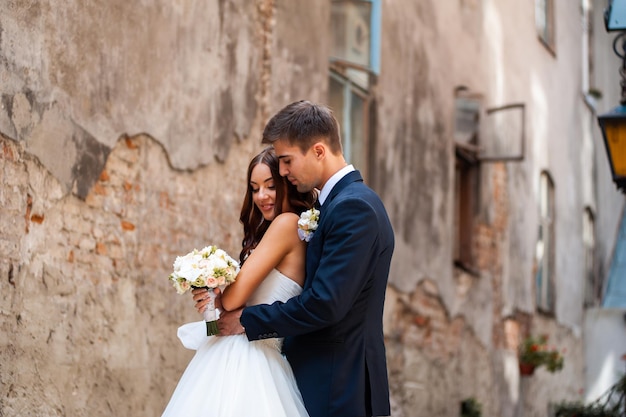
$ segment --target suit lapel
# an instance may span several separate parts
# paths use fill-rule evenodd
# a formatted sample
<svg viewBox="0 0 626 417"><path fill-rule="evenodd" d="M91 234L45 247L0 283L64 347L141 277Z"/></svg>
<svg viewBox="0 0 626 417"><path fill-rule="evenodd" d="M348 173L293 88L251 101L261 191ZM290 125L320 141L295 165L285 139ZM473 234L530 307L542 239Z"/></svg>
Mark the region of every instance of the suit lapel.
<svg viewBox="0 0 626 417"><path fill-rule="evenodd" d="M312 283L311 277L315 276L315 271L319 263L322 252L322 248L323 242L318 239L315 235L313 237L309 242L307 246L306 266L307 272L307 278L305 281L304 288L308 288ZM360 172L355 170L349 173L345 176L335 185L319 210L320 210L320 224L334 198L350 184L356 182L362 182L363 180Z"/></svg>
<svg viewBox="0 0 626 417"><path fill-rule="evenodd" d="M363 178L358 170L355 170L350 172L346 175L334 186L322 207L326 206L345 188L350 184L354 182L363 182Z"/></svg>

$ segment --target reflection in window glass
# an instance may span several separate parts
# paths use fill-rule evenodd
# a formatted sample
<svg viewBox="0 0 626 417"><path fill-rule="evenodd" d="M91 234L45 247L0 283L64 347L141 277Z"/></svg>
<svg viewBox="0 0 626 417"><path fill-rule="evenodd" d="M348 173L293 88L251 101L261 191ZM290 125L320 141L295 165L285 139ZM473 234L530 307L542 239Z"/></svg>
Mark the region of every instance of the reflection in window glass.
<svg viewBox="0 0 626 417"><path fill-rule="evenodd" d="M343 119L344 121L344 115L343 111L344 105L344 101L343 97L344 93L344 87L345 83L343 83L340 77L331 74L329 81L329 105L333 111L336 118L340 124L340 132L343 140L345 136L344 127Z"/></svg>
<svg viewBox="0 0 626 417"><path fill-rule="evenodd" d="M370 142L374 141L373 133L376 131L370 125L369 113L375 104L372 89L375 82L380 59L380 36L381 0L332 0L330 25L331 39L329 63L329 90L328 94L329 104L340 124L343 149L346 160L360 170L367 182L370 174Z"/></svg>
<svg viewBox="0 0 626 417"><path fill-rule="evenodd" d="M365 99L357 93L353 88L350 92L350 134L346 142L349 142L350 151L349 156L351 160L350 162L356 166L366 168L367 147L366 144L367 138L365 109Z"/></svg>
<svg viewBox="0 0 626 417"><path fill-rule="evenodd" d="M368 139L367 124L367 95L357 86L353 85L349 80L335 74L331 74L329 85L329 105L333 109L335 116L339 122L344 155L348 163L354 164L356 168L362 171L367 171L367 143Z"/></svg>

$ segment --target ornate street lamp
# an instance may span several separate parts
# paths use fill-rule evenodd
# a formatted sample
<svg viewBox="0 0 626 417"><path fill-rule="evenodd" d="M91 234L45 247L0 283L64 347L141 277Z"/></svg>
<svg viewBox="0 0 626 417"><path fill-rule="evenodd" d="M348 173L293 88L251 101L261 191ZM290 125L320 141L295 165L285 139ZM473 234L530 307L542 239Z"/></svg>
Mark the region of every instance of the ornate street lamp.
<svg viewBox="0 0 626 417"><path fill-rule="evenodd" d="M612 174L613 180L618 188L624 193L626 193L626 31L626 0L611 0L604 16L606 31L623 31L615 39L613 43L613 49L616 55L622 59L622 65L620 69L621 83L621 94L620 105L605 114L598 116L598 121L602 132ZM621 44L621 53L617 48L618 44Z"/></svg>

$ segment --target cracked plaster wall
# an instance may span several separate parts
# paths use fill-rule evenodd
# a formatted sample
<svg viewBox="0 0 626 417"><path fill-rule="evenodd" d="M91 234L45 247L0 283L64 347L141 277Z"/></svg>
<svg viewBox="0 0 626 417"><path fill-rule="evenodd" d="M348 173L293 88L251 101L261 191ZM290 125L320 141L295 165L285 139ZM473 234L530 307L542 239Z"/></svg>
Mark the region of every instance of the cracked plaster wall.
<svg viewBox="0 0 626 417"><path fill-rule="evenodd" d="M0 72L2 103L0 110L0 129L6 136L23 142L27 151L37 156L64 186L83 198L111 148L120 136L146 133L157 139L167 151L171 164L178 169L193 169L217 160L224 161L234 143L249 136L258 112L258 103L255 97L259 89L263 51L263 21L258 2L239 1L131 2L115 0L104 3L69 0L62 2L4 2L0 19ZM92 163L91 176L83 177L86 163Z"/></svg>
<svg viewBox="0 0 626 417"><path fill-rule="evenodd" d="M197 318L163 281L175 253L215 238L235 254L239 245L236 220L243 174L249 158L257 149L263 121L286 103L301 98L323 101L326 96L328 4L299 1L133 2L45 2L4 0L0 5L0 132L2 136L2 213L0 283L3 295L1 331L12 336L2 353L0 410L24 410L40 415L158 415L190 356L172 336L183 318ZM558 320L529 319L533 309L531 274L535 227L534 177L542 163L566 174L569 165L540 159L546 152L541 112L560 104L559 91L573 89L576 79L551 83L525 68L526 59L550 70L551 58L536 40L531 5L471 0L455 2L408 1L383 3L382 67L375 89L377 126L372 183L385 201L396 231L397 243L385 312L393 416L456 415L460 400L475 395L483 404L486 416L517 416L522 406L540 416L549 398L576 397L581 371L578 335L567 326L578 323L575 289L572 305L561 299ZM482 208L478 224L483 270L480 279L454 270L452 263L453 168L452 93L460 84L482 93L488 106L522 100L536 111L530 121L531 139L537 143L524 164L486 166L481 179ZM521 381L516 373L515 342L524 328L553 334L557 343L573 346L566 370L557 379L545 373L530 381ZM573 44L558 52L573 56L562 65L580 64ZM571 204L580 205L579 197L570 185ZM556 131L568 121L554 114ZM576 7L563 18L576 23ZM575 275L576 265L566 266L563 273ZM559 229L573 224L574 214ZM570 110L579 119L580 108Z"/></svg>

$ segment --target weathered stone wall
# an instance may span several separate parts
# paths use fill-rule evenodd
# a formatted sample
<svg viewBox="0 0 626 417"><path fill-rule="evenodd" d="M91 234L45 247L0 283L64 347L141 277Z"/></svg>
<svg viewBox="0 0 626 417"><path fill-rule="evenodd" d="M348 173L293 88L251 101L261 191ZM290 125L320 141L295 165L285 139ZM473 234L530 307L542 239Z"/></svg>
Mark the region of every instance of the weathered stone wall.
<svg viewBox="0 0 626 417"><path fill-rule="evenodd" d="M6 184L2 190L2 260L0 266L2 305L1 389L0 409L5 416L46 415L159 415L190 355L176 339L176 329L183 321L198 320L189 296L178 296L166 279L175 255L215 242L237 256L241 238L236 216L244 189L245 169L225 170L214 165L190 172L172 170L162 147L149 137L121 138L113 148L103 171L84 201L62 192L63 188L36 159L24 152L19 143L3 138L1 142L2 175Z"/></svg>
<svg viewBox="0 0 626 417"><path fill-rule="evenodd" d="M619 72L622 62L612 49L613 42L616 35L615 32L605 32L604 27L604 4L598 6L599 0L594 0L595 7L591 23L593 28L601 28L595 30L590 48L596 58L596 65L590 75L590 85L602 94L595 101L597 114L604 114L617 106L621 99L620 76ZM626 207L626 200L623 194L616 189L615 182L611 181L598 181L597 187L593 191L597 193L597 200L593 208L598 214L596 221L596 229L597 233L596 248L598 255L598 274L607 280L611 264L619 226L623 211ZM595 160L598 178L603 179L611 176L611 171L603 137L600 129L594 129L594 145L595 152L590 153ZM591 123L596 124L596 120L592 119ZM604 289L608 283L604 282Z"/></svg>
<svg viewBox="0 0 626 417"><path fill-rule="evenodd" d="M377 186L387 204L396 232L396 245L385 318L393 379L394 416L431 415L446 416L457 415L463 398L474 397L482 403L485 416L546 416L549 402L580 398L584 386L581 338L583 264L581 231L584 206L596 203L584 190L593 188L593 166L583 155L591 133L588 122L593 115L583 100L581 57L582 21L579 5L556 0L556 53L545 47L537 37L533 2L467 1L452 2L429 1L388 3L383 7L382 66L376 92L378 100ZM480 197L476 211L474 241L478 274L469 274L453 266L454 220L454 91L458 86L481 96L484 109L522 102L526 110L524 160L481 164ZM548 169L555 180L557 212L555 221L557 237L556 310L554 316L541 316L535 312L533 258L537 236L538 186L540 172ZM554 375L543 371L531 378L519 378L515 346L525 334L546 332L555 346L567 348L565 370Z"/></svg>
<svg viewBox="0 0 626 417"><path fill-rule="evenodd" d="M154 2L32 1L0 0L0 291L0 416L62 416L159 415L192 354L182 348L174 334L179 323L198 319L189 298L177 296L166 280L175 255L214 242L236 255L240 244L238 217L247 161L260 147L258 140L264 121L286 103L303 98L324 102L327 90L329 2L257 0ZM394 416L456 416L462 399L474 397L482 403L484 417L544 416L549 402L578 397L584 379L579 325L582 312L579 211L591 203L575 184L590 188L590 168L581 157L585 125L573 123L590 117L578 94L580 58L577 40L581 38L577 5L558 0L558 54L552 54L536 39L533 3L465 0L454 2L404 0L383 3L382 66L375 88L377 119L372 186L382 195L394 225L397 243L384 315ZM478 276L454 268L452 260L454 171L453 124L454 89L461 85L483 95L487 107L522 101L527 107L527 148L524 162L486 164L481 167L481 198L475 233ZM558 218L559 258L557 312L553 318L534 314L532 259L536 234L536 186L540 170L549 168L557 180L559 212L570 213ZM567 346L565 370L555 375L540 371L531 379L519 379L515 347L522 333L549 333L555 346Z"/></svg>
<svg viewBox="0 0 626 417"><path fill-rule="evenodd" d="M35 154L66 186L84 175L75 171L85 148L95 141L109 149L122 134L150 133L164 146L174 167L183 169L192 168L226 158L235 138L246 139L257 115L259 101L253 99L259 90L266 26L270 19L263 11L270 2L233 0L208 2L195 0L179 2L131 2L120 0L102 2L77 0L59 1L23 1L3 0L0 22L2 61L0 68L3 107L0 118L0 126L7 137L26 141L29 152ZM57 153L52 154L48 148L50 132L56 132Z"/></svg>
<svg viewBox="0 0 626 417"><path fill-rule="evenodd" d="M166 279L175 256L213 242L237 256L241 240L238 218L248 160L261 148L259 141L263 120L284 102L272 104L272 77L285 80L301 71L321 72L310 65L325 69L325 50L291 41L284 44L299 57L310 55L310 64L272 52L273 32L286 37L300 26L297 18L276 25L275 14L282 10L269 1L177 2L61 2L0 1L0 139L0 273L1 279L0 415L36 416L159 415L191 355L176 339L176 327L185 321L198 319L190 299L176 295ZM280 84L280 99L308 98L319 101L326 88L319 78L301 78L297 88ZM300 19L314 25L310 16Z"/></svg>

